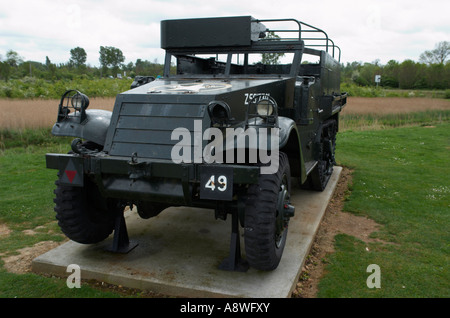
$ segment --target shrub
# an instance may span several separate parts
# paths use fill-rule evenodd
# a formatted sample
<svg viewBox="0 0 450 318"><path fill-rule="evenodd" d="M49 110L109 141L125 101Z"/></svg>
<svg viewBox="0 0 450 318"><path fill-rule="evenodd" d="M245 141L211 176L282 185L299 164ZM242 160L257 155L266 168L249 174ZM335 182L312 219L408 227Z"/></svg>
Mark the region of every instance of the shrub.
<svg viewBox="0 0 450 318"><path fill-rule="evenodd" d="M113 97L120 93L129 89L133 80L125 79L90 79L86 76L81 76L72 80L48 81L30 77L26 77L22 79L12 79L7 82L0 83L0 98L7 98L30 99L34 98L59 99L66 90L73 89L79 90L91 97Z"/></svg>
<svg viewBox="0 0 450 318"><path fill-rule="evenodd" d="M446 99L450 99L450 89L447 89L445 92L445 97Z"/></svg>

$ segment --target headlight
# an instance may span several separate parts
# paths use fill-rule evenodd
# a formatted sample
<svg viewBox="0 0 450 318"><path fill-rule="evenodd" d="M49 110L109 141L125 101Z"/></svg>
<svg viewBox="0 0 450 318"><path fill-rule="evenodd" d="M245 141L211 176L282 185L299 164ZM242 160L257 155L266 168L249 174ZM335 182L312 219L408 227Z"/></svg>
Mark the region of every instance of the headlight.
<svg viewBox="0 0 450 318"><path fill-rule="evenodd" d="M262 100L258 102L256 106L258 115L265 117L269 116L273 114L274 108L272 102L268 100Z"/></svg>
<svg viewBox="0 0 450 318"><path fill-rule="evenodd" d="M256 124L258 118L262 119L263 122L268 125L278 125L278 108L276 100L268 94L256 93L248 102L246 118L247 123L250 125Z"/></svg>
<svg viewBox="0 0 450 318"><path fill-rule="evenodd" d="M85 109L87 108L89 104L89 100L87 96L79 92L76 93L76 94L72 96L71 101L71 103L75 110L80 111L82 108Z"/></svg>

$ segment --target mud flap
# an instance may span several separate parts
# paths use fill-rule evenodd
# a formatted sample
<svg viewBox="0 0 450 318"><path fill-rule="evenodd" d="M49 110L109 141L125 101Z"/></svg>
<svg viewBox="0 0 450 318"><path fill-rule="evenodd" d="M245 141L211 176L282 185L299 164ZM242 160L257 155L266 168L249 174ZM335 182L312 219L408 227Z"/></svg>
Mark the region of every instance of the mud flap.
<svg viewBox="0 0 450 318"><path fill-rule="evenodd" d="M84 183L84 175L83 158L70 155L61 155L55 156L47 154L46 158L47 162L47 168L54 168L59 169L59 180L61 185L83 187ZM55 168L55 162L57 166Z"/></svg>

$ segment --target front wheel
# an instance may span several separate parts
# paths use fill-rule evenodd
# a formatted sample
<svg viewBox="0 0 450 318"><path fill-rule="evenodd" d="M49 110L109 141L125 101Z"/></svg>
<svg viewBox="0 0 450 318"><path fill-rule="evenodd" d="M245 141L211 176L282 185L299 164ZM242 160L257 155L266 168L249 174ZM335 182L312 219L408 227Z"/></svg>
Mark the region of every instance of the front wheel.
<svg viewBox="0 0 450 318"><path fill-rule="evenodd" d="M102 197L98 189L94 183L85 178L85 183L84 187L78 187L61 185L58 179L55 183L57 187L54 192L56 196L54 200L55 204L56 219L63 233L70 239L76 242L84 244L93 244L104 240L111 234L114 228L115 220L115 216L119 213L123 212L117 202L111 200L107 200Z"/></svg>
<svg viewBox="0 0 450 318"><path fill-rule="evenodd" d="M259 178L259 183L249 187L246 203L244 226L245 232L244 236L246 256L249 265L260 270L274 270L278 266L285 246L287 234L287 228L290 216L286 212L286 207L289 206L291 184L290 179L290 167L286 154L280 153L279 167L277 173L271 174L261 174Z"/></svg>

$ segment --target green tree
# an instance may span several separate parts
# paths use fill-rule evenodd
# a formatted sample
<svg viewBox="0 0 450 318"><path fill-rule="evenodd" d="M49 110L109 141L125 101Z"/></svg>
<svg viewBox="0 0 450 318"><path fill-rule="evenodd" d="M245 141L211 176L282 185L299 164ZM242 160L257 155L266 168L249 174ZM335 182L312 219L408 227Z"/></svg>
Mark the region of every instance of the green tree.
<svg viewBox="0 0 450 318"><path fill-rule="evenodd" d="M420 60L422 63L429 64L445 64L445 63L447 59L450 55L450 42L446 41L444 41L437 44L436 43L435 49L430 51L426 51L420 55Z"/></svg>
<svg viewBox="0 0 450 318"><path fill-rule="evenodd" d="M2 62L0 60L0 78L4 79L5 82L9 80L10 74L10 66L6 61Z"/></svg>
<svg viewBox="0 0 450 318"><path fill-rule="evenodd" d="M45 62L47 69L51 63L50 58L49 60L48 56L46 56L46 62Z"/></svg>
<svg viewBox="0 0 450 318"><path fill-rule="evenodd" d="M341 76L342 82L349 83L351 83L355 81L353 80L359 76L359 74L358 70L361 66L361 63L355 61L351 63L347 62L348 63L344 66L342 63L341 68Z"/></svg>
<svg viewBox="0 0 450 318"><path fill-rule="evenodd" d="M18 67L19 64L23 63L23 58L16 52L12 50L9 50L6 54L6 63L7 63L12 67Z"/></svg>
<svg viewBox="0 0 450 318"><path fill-rule="evenodd" d="M100 56L99 60L103 70L106 72L110 66L111 68L112 66L113 74L117 74L119 67L125 60L125 58L121 50L117 48L113 47L105 46L100 46Z"/></svg>
<svg viewBox="0 0 450 318"><path fill-rule="evenodd" d="M55 64L51 63L51 62L47 55L46 58L46 66L48 73L48 77L52 79L54 79L56 76L56 71L57 69Z"/></svg>
<svg viewBox="0 0 450 318"><path fill-rule="evenodd" d="M359 73L359 78L357 78L357 82L358 80L361 85L367 86L370 86L375 85L375 75L381 75L381 67L379 64L379 60L377 60L371 63L364 63L364 65L360 68Z"/></svg>
<svg viewBox="0 0 450 318"><path fill-rule="evenodd" d="M446 71L446 66L443 64L431 64L427 65L425 70L426 72L425 80L428 88L439 89L444 89L449 88L450 77ZM447 70L449 69L450 63L449 61L447 64Z"/></svg>
<svg viewBox="0 0 450 318"><path fill-rule="evenodd" d="M279 64L279 59L285 55L284 53L263 53L261 63L263 64L270 65L274 65ZM268 32L268 34L266 38L267 39L271 41L276 41L280 39L280 37L273 32Z"/></svg>
<svg viewBox="0 0 450 318"><path fill-rule="evenodd" d="M398 88L399 86L398 76L399 72L399 64L397 61L393 60L389 60L387 64L383 67L382 77L382 81L381 82L382 86L385 86L393 88Z"/></svg>
<svg viewBox="0 0 450 318"><path fill-rule="evenodd" d="M407 59L400 64L399 75L399 87L403 89L410 89L415 87L416 82L418 74L418 65L413 61L409 59Z"/></svg>
<svg viewBox="0 0 450 318"><path fill-rule="evenodd" d="M147 60L137 59L135 63L135 75L144 75L153 76L162 75L163 73L164 66L160 64L157 63L157 59L155 59L153 63Z"/></svg>
<svg viewBox="0 0 450 318"><path fill-rule="evenodd" d="M74 66L77 68L81 68L79 67L85 66L86 61L87 57L86 51L82 48L81 47L77 47L70 50L71 57L69 61L69 64Z"/></svg>

